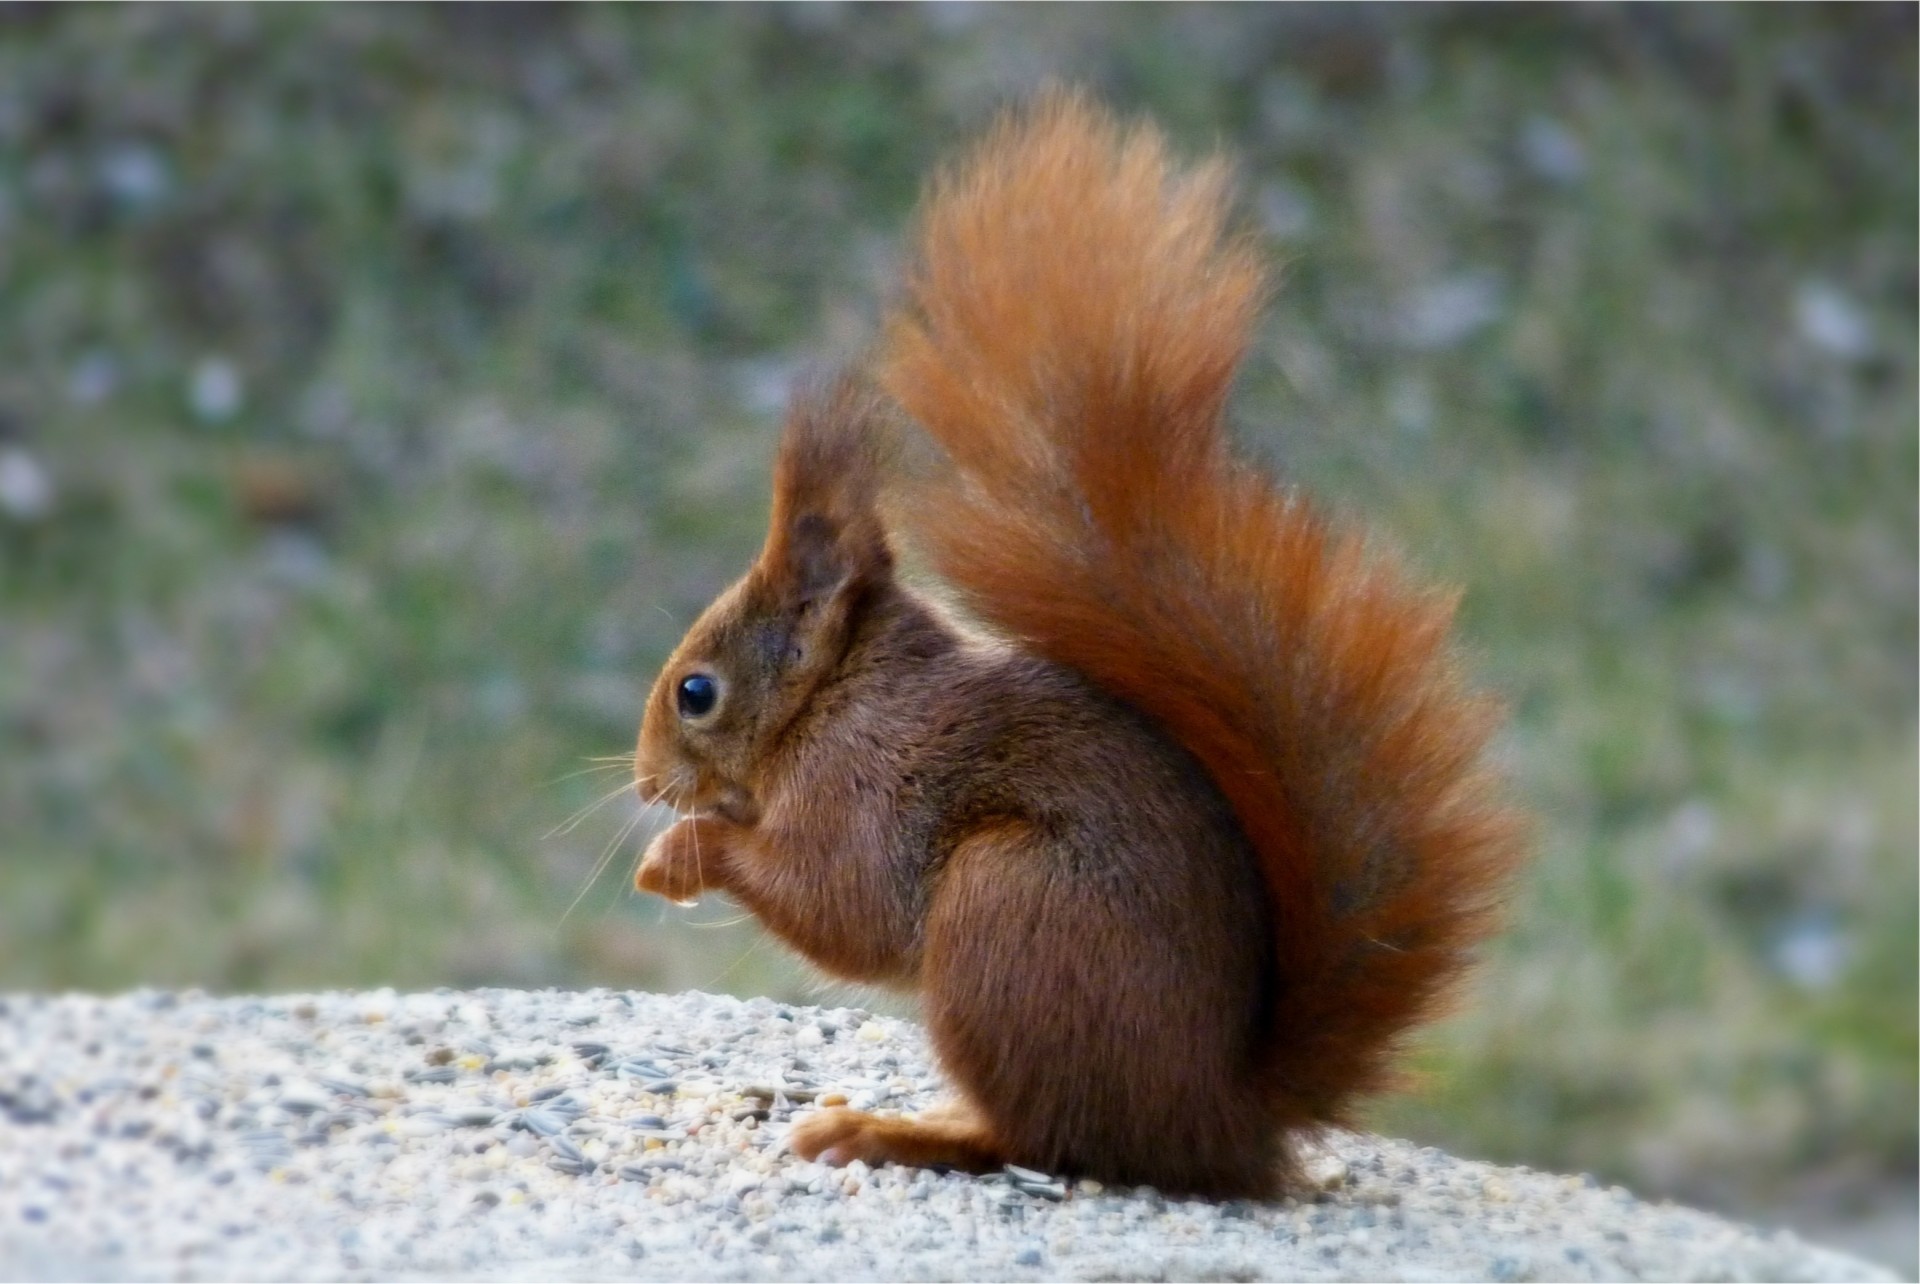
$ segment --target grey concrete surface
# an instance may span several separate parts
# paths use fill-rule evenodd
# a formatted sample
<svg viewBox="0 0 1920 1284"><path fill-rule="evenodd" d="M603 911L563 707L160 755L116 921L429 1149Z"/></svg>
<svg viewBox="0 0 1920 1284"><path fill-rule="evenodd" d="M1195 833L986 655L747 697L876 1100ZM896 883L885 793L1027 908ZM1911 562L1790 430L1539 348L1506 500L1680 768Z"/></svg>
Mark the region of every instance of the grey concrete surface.
<svg viewBox="0 0 1920 1284"><path fill-rule="evenodd" d="M839 1093L867 1109L915 1109L933 1101L940 1085L915 1026L851 1009L813 1009L703 995L489 990L213 998L196 993L0 997L0 1276L11 1278L327 1279L342 1278L897 1279L1846 1280L1892 1278L1866 1262L1683 1208L1648 1203L1585 1178L1495 1167L1373 1136L1337 1136L1313 1161L1317 1190L1272 1204L1217 1204L1011 1172L980 1178L890 1167L835 1169L798 1161L782 1145L790 1120Z"/></svg>

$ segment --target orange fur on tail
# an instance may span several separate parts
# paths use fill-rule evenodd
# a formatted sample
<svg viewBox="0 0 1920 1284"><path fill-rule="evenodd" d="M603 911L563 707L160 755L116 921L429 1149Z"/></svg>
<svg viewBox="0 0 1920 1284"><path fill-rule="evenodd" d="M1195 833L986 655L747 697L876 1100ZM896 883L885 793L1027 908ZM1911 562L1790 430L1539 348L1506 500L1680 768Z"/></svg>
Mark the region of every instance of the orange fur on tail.
<svg viewBox="0 0 1920 1284"><path fill-rule="evenodd" d="M1123 131L1079 97L1054 95L1029 115L1004 123L966 162L939 180L924 215L905 312L891 325L879 371L884 388L942 445L953 467L903 512L907 532L978 617L1147 714L1199 759L1227 798L1258 857L1268 890L1274 946L1272 1008L1260 1066L1281 1124L1302 1128L1342 1121L1354 1096L1386 1085L1397 1039L1432 1010L1490 925L1501 884L1518 859L1520 827L1481 765L1495 711L1465 684L1447 641L1455 596L1414 583L1395 559L1233 458L1223 434L1223 406L1266 289L1256 248L1227 229L1227 172L1218 160L1181 171L1150 127Z"/></svg>

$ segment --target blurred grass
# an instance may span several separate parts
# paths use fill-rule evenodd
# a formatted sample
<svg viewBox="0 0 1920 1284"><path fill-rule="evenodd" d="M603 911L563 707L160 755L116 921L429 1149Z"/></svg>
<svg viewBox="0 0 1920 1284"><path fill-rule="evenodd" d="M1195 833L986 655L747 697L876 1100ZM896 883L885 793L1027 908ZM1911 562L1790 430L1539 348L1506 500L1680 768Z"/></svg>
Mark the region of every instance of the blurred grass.
<svg viewBox="0 0 1920 1284"><path fill-rule="evenodd" d="M811 982L722 908L671 914L628 897L624 798L564 834L541 837L621 780L585 762L627 748L654 665L757 545L776 410L792 372L869 334L920 178L1006 100L1060 75L1161 120L1189 148L1228 147L1286 279L1237 403L1247 445L1462 582L1476 667L1515 704L1506 752L1541 823L1541 855L1472 1003L1422 1048L1427 1091L1381 1110L1382 1126L1489 1156L1579 1168L1737 1207L1799 1184L1912 1180L1916 1140L1915 12L1910 6L1645 8L190 8L9 5L0 16L0 986L580 983L806 993Z"/></svg>

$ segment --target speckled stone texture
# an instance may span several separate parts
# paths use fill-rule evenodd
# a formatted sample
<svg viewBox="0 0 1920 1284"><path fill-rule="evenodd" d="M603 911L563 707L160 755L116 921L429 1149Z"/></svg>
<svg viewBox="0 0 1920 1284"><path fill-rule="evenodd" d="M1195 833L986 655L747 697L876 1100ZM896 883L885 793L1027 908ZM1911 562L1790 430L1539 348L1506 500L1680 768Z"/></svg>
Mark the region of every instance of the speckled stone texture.
<svg viewBox="0 0 1920 1284"><path fill-rule="evenodd" d="M662 1279L1571 1279L1854 1280L1892 1277L1861 1261L1575 1178L1493 1167L1375 1137L1341 1136L1316 1161L1318 1193L1269 1205L1168 1200L1148 1189L1114 1189L1014 1171L985 1178L798 1162L781 1144L790 1119L839 1093L862 1108L915 1109L933 1101L940 1085L917 1027L859 1011L800 1008L703 994L496 991L215 998L196 993L0 998L0 1277L17 1278L349 1279L394 1277Z"/></svg>

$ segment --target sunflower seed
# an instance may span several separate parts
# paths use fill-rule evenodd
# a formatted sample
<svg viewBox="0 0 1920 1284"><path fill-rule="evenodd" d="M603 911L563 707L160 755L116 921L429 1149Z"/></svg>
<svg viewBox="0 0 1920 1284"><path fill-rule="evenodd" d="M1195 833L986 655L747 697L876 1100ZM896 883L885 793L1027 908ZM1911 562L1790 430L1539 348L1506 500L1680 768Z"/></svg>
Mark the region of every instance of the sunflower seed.
<svg viewBox="0 0 1920 1284"><path fill-rule="evenodd" d="M556 1114L544 1110L528 1109L518 1113L518 1118L521 1126L537 1135L549 1138L563 1132L567 1125L567 1120Z"/></svg>

